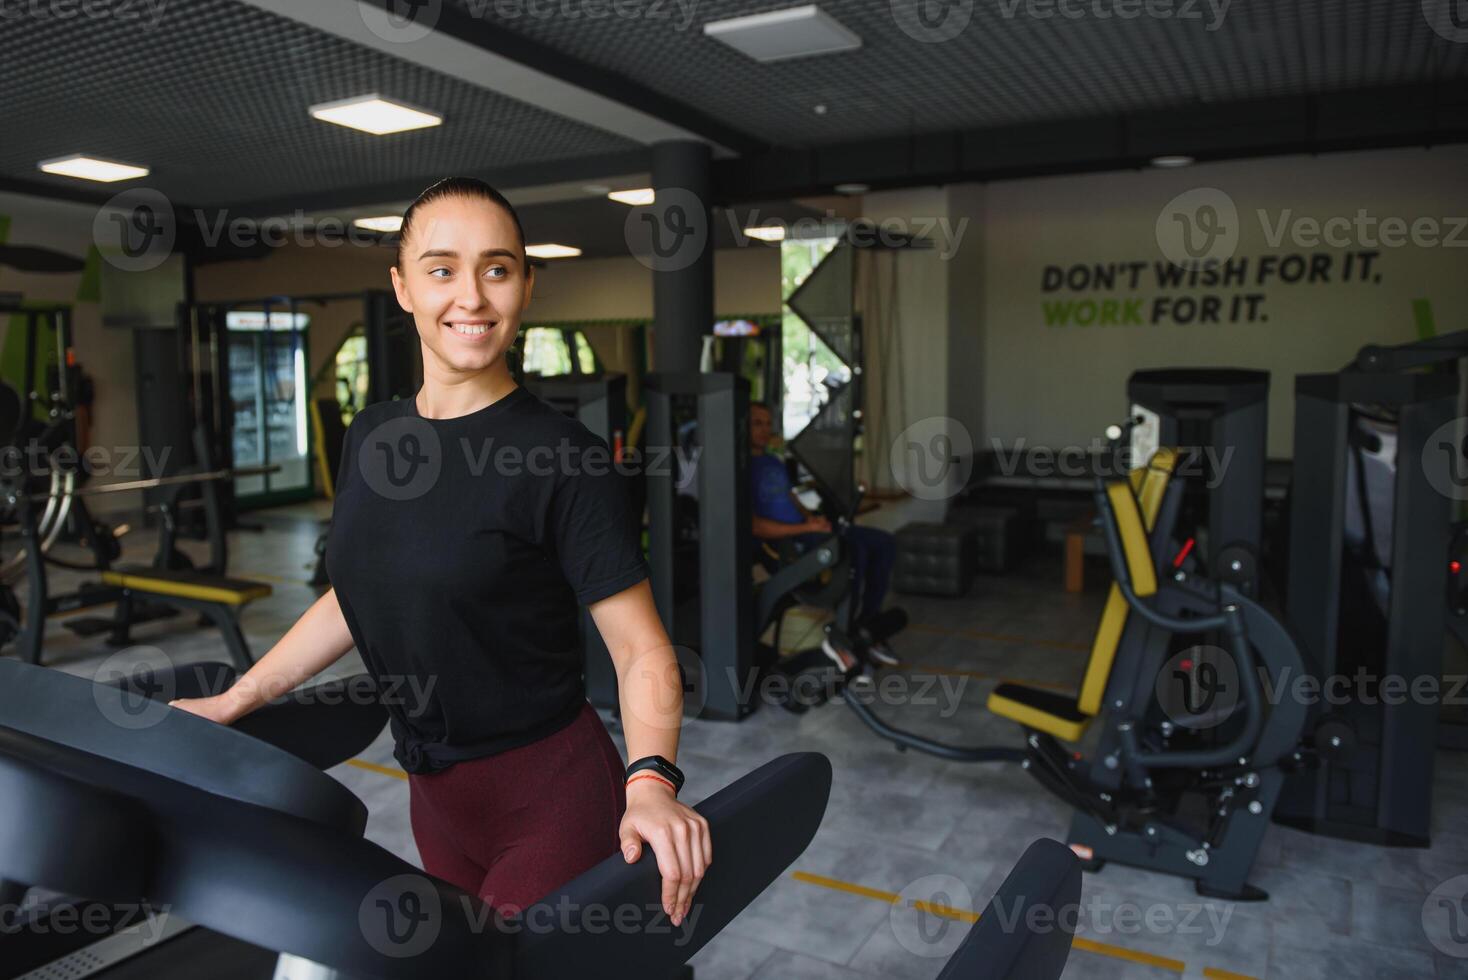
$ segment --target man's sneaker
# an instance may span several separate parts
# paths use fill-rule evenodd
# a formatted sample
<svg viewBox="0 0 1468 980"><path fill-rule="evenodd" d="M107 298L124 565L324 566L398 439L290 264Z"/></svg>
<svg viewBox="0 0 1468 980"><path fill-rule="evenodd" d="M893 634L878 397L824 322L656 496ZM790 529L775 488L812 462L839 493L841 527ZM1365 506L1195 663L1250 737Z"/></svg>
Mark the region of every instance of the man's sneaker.
<svg viewBox="0 0 1468 980"><path fill-rule="evenodd" d="M865 651L868 658L875 663L885 667L894 667L899 665L900 661L892 649L885 642L878 641L868 644Z"/></svg>
<svg viewBox="0 0 1468 980"><path fill-rule="evenodd" d="M850 644L838 633L828 632L822 641L822 651L838 668L844 674L849 674L857 670L860 666L860 660L851 648Z"/></svg>

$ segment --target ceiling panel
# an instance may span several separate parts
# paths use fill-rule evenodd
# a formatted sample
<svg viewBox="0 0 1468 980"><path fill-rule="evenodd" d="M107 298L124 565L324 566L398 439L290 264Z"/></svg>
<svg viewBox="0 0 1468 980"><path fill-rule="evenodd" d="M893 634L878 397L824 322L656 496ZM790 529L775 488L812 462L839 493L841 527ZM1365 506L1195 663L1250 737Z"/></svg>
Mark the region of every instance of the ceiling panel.
<svg viewBox="0 0 1468 980"><path fill-rule="evenodd" d="M1354 88L1468 78L1468 43L1454 43L1433 33L1417 0L1214 0L915 0L822 0L821 7L863 38L861 50L760 64L701 34L704 22L797 5L763 0L443 0L487 25L512 32L691 104L775 145L808 146L876 137L1136 112L1162 108ZM1118 17L1117 9L1171 11L1171 16ZM927 12L931 29L914 19L918 7Z"/></svg>
<svg viewBox="0 0 1468 980"><path fill-rule="evenodd" d="M155 26L122 19L17 15L11 4L0 28L0 176L63 187L78 183L39 173L38 161L80 151L153 166L147 183L179 203L218 205L406 180L501 168L636 149L629 141L229 0L170 0ZM376 138L310 118L307 107L374 91L438 111L446 122L434 129Z"/></svg>

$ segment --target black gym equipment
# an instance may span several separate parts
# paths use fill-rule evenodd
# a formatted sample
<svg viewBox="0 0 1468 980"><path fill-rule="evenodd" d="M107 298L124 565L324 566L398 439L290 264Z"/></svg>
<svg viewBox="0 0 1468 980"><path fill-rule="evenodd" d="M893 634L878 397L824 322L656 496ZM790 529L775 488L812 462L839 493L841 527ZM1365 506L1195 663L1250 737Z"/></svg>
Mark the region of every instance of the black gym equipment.
<svg viewBox="0 0 1468 980"><path fill-rule="evenodd" d="M373 738L384 718L372 699L327 708L328 702L283 704L266 741L174 709L137 691L135 676L108 685L14 662L0 662L0 887L8 901L37 888L72 896L14 912L0 937L0 975L9 980L38 968L75 978L230 976L242 980L287 975L413 978L478 975L494 978L671 977L801 854L818 829L832 784L829 761L814 753L784 755L699 803L721 854L699 888L697 917L671 928L660 913L660 874L650 848L634 866L615 854L512 919L503 919L471 896L362 839L367 810L345 787L290 751L311 740L312 728L341 725L352 732L314 762L338 762ZM984 915L941 976L953 978L989 975L994 964L1005 964L1005 975L1056 979L1068 955L1081 881L1073 858L1052 842L1039 841L1028 850L989 907L1043 912L1018 918L1023 927L1004 929L1005 915ZM167 914L168 924L151 944L135 929L118 929L99 939L95 929L48 929L47 915L101 908L112 912L142 903ZM639 928L606 928L609 916L632 912Z"/></svg>
<svg viewBox="0 0 1468 980"><path fill-rule="evenodd" d="M74 593L50 595L46 565L55 562L43 535L37 503L44 503L44 513L60 523L84 496L149 488L205 484L205 501L212 500L212 486L248 471L223 470L84 487L63 484L63 490L34 497L22 487L0 478L0 501L12 509L20 526L27 590L24 616L19 616L19 603L10 598L15 610L0 607L0 624L14 636L22 656L33 665L41 662L46 620L55 614L107 604L116 604L111 619L66 621L81 636L107 631L111 645L124 646L131 642L130 627L161 616L150 610L155 606L195 612L218 629L235 664L243 671L254 662L237 617L248 603L269 596L273 590L268 583L239 579L191 568L169 567L174 552L172 536L165 529L155 563L152 567L113 567L110 554L94 551L101 585L85 585ZM99 529L93 540L103 539Z"/></svg>
<svg viewBox="0 0 1468 980"><path fill-rule="evenodd" d="M1119 480L1096 479L1095 501L1115 579L1095 637L1085 677L1075 698L1007 682L994 688L988 709L1023 726L1025 748L949 745L887 724L869 707L875 681L870 670L850 680L845 700L863 722L892 743L956 762L1019 761L1044 786L1075 808L1068 842L1094 871L1110 860L1194 879L1200 895L1254 901L1268 896L1246 881L1287 773L1313 762L1313 752L1299 743L1306 721L1306 706L1285 696L1267 704L1261 676L1274 692L1304 671L1301 655L1283 624L1237 586L1205 575L1196 556L1185 553L1174 532L1184 496L1183 482L1172 478L1179 452L1162 446L1145 465ZM1220 636L1225 649L1196 646L1177 653L1178 637L1210 633ZM1061 743L1080 744L1095 721L1102 727L1089 756ZM1110 451L1116 459L1121 449L1115 439Z"/></svg>
<svg viewBox="0 0 1468 980"><path fill-rule="evenodd" d="M627 427L627 377L619 373L605 373L596 376L572 375L561 377L527 377L524 384L529 391L564 414L581 422L588 430L606 443L616 462L624 461ZM581 611L581 636L584 656L584 677L588 700L599 707L619 709L616 673L609 654L588 611ZM626 517L630 521L641 522L641 492L632 493L631 513Z"/></svg>
<svg viewBox="0 0 1468 980"><path fill-rule="evenodd" d="M1434 758L1440 735L1439 698L1407 694L1424 678L1441 681L1445 631L1450 622L1452 501L1462 496L1464 453L1452 424L1459 401L1458 361L1468 355L1468 331L1394 347L1368 346L1339 373L1298 376L1295 386L1295 458L1290 527L1288 618L1314 667L1314 678L1338 696L1312 710L1311 726L1322 764L1300 772L1284 791L1276 820L1312 832L1387 845L1428 846L1430 839ZM1393 696L1382 682L1402 684L1402 697Z"/></svg>
<svg viewBox="0 0 1468 980"><path fill-rule="evenodd" d="M748 478L748 381L730 374L658 373L646 377L647 437L645 457L651 584L657 609L675 647L697 651L702 666L701 717L737 721L754 709L754 630L751 570L751 523Z"/></svg>
<svg viewBox="0 0 1468 980"><path fill-rule="evenodd" d="M1190 486L1184 500L1181 530L1191 534L1196 527L1196 547L1212 577L1232 583L1250 595L1257 595L1267 439L1268 372L1225 368L1171 368L1135 371L1126 384L1132 416L1145 420L1132 428L1132 463L1140 466L1157 446L1179 447L1187 453L1178 466L1183 473L1201 477Z"/></svg>

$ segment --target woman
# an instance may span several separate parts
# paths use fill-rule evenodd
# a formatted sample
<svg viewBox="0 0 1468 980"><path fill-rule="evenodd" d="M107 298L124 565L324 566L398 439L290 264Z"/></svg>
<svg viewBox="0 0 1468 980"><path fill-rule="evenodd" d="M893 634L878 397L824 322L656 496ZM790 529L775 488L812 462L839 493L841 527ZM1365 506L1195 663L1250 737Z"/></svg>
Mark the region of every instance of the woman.
<svg viewBox="0 0 1468 980"><path fill-rule="evenodd" d="M220 696L172 703L227 725L315 675L356 646L377 681L390 715L397 759L409 773L412 829L426 870L480 896L506 914L515 914L620 848L629 864L650 843L663 878L663 909L680 925L712 856L707 822L675 798L683 775L674 767L683 705L677 663L651 599L636 521L605 448L587 430L515 385L505 359L535 285L517 215L501 195L482 181L455 177L429 187L405 212L392 280L401 308L413 315L421 340L424 381L415 398L371 405L355 416L347 435L326 558L332 587L241 680ZM586 605L616 665L628 753L636 761L625 769L600 719L584 698L578 625L581 605Z"/></svg>

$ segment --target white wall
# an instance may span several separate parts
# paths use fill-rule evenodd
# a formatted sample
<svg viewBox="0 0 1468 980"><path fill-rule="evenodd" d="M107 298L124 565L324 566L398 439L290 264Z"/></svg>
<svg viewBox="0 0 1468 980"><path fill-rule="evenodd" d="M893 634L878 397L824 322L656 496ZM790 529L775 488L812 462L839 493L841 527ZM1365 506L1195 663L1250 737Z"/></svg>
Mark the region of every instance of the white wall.
<svg viewBox="0 0 1468 980"><path fill-rule="evenodd" d="M1366 343L1399 343L1416 338L1412 301L1429 299L1439 333L1468 328L1468 195L1468 147L1447 147L1228 162L1170 171L1156 170L991 183L969 212L981 225L985 298L981 323L954 322L956 345L964 334L980 337L985 355L982 414L956 396L949 401L957 417L1003 444L1085 445L1109 422L1126 412L1125 379L1135 368L1173 366L1234 366L1271 371L1269 453L1287 457L1291 450L1293 375L1338 370ZM1165 236L1181 227L1162 212L1176 196L1198 187L1222 190L1237 208L1235 257L1246 259L1249 281L1243 286L1168 289L1157 285L1155 266L1164 262L1157 229L1161 215ZM1407 231L1412 222L1433 218L1446 244L1378 244L1382 229L1348 230L1351 241L1343 246L1268 238L1283 218L1355 219L1362 209L1369 219L1397 218ZM1260 294L1257 318L1211 324L1150 323L1154 303L1210 294L1220 296L1225 322L1236 294ZM1105 299L1139 301L1143 325L1046 326L1045 303ZM1136 287L1124 282L1111 289L1043 291L1044 267L1144 262ZM1330 262L1329 282L1285 284L1276 277L1257 283L1260 258L1320 254ZM1379 251L1370 280L1342 281L1347 252ZM968 263L967 243L956 262Z"/></svg>

